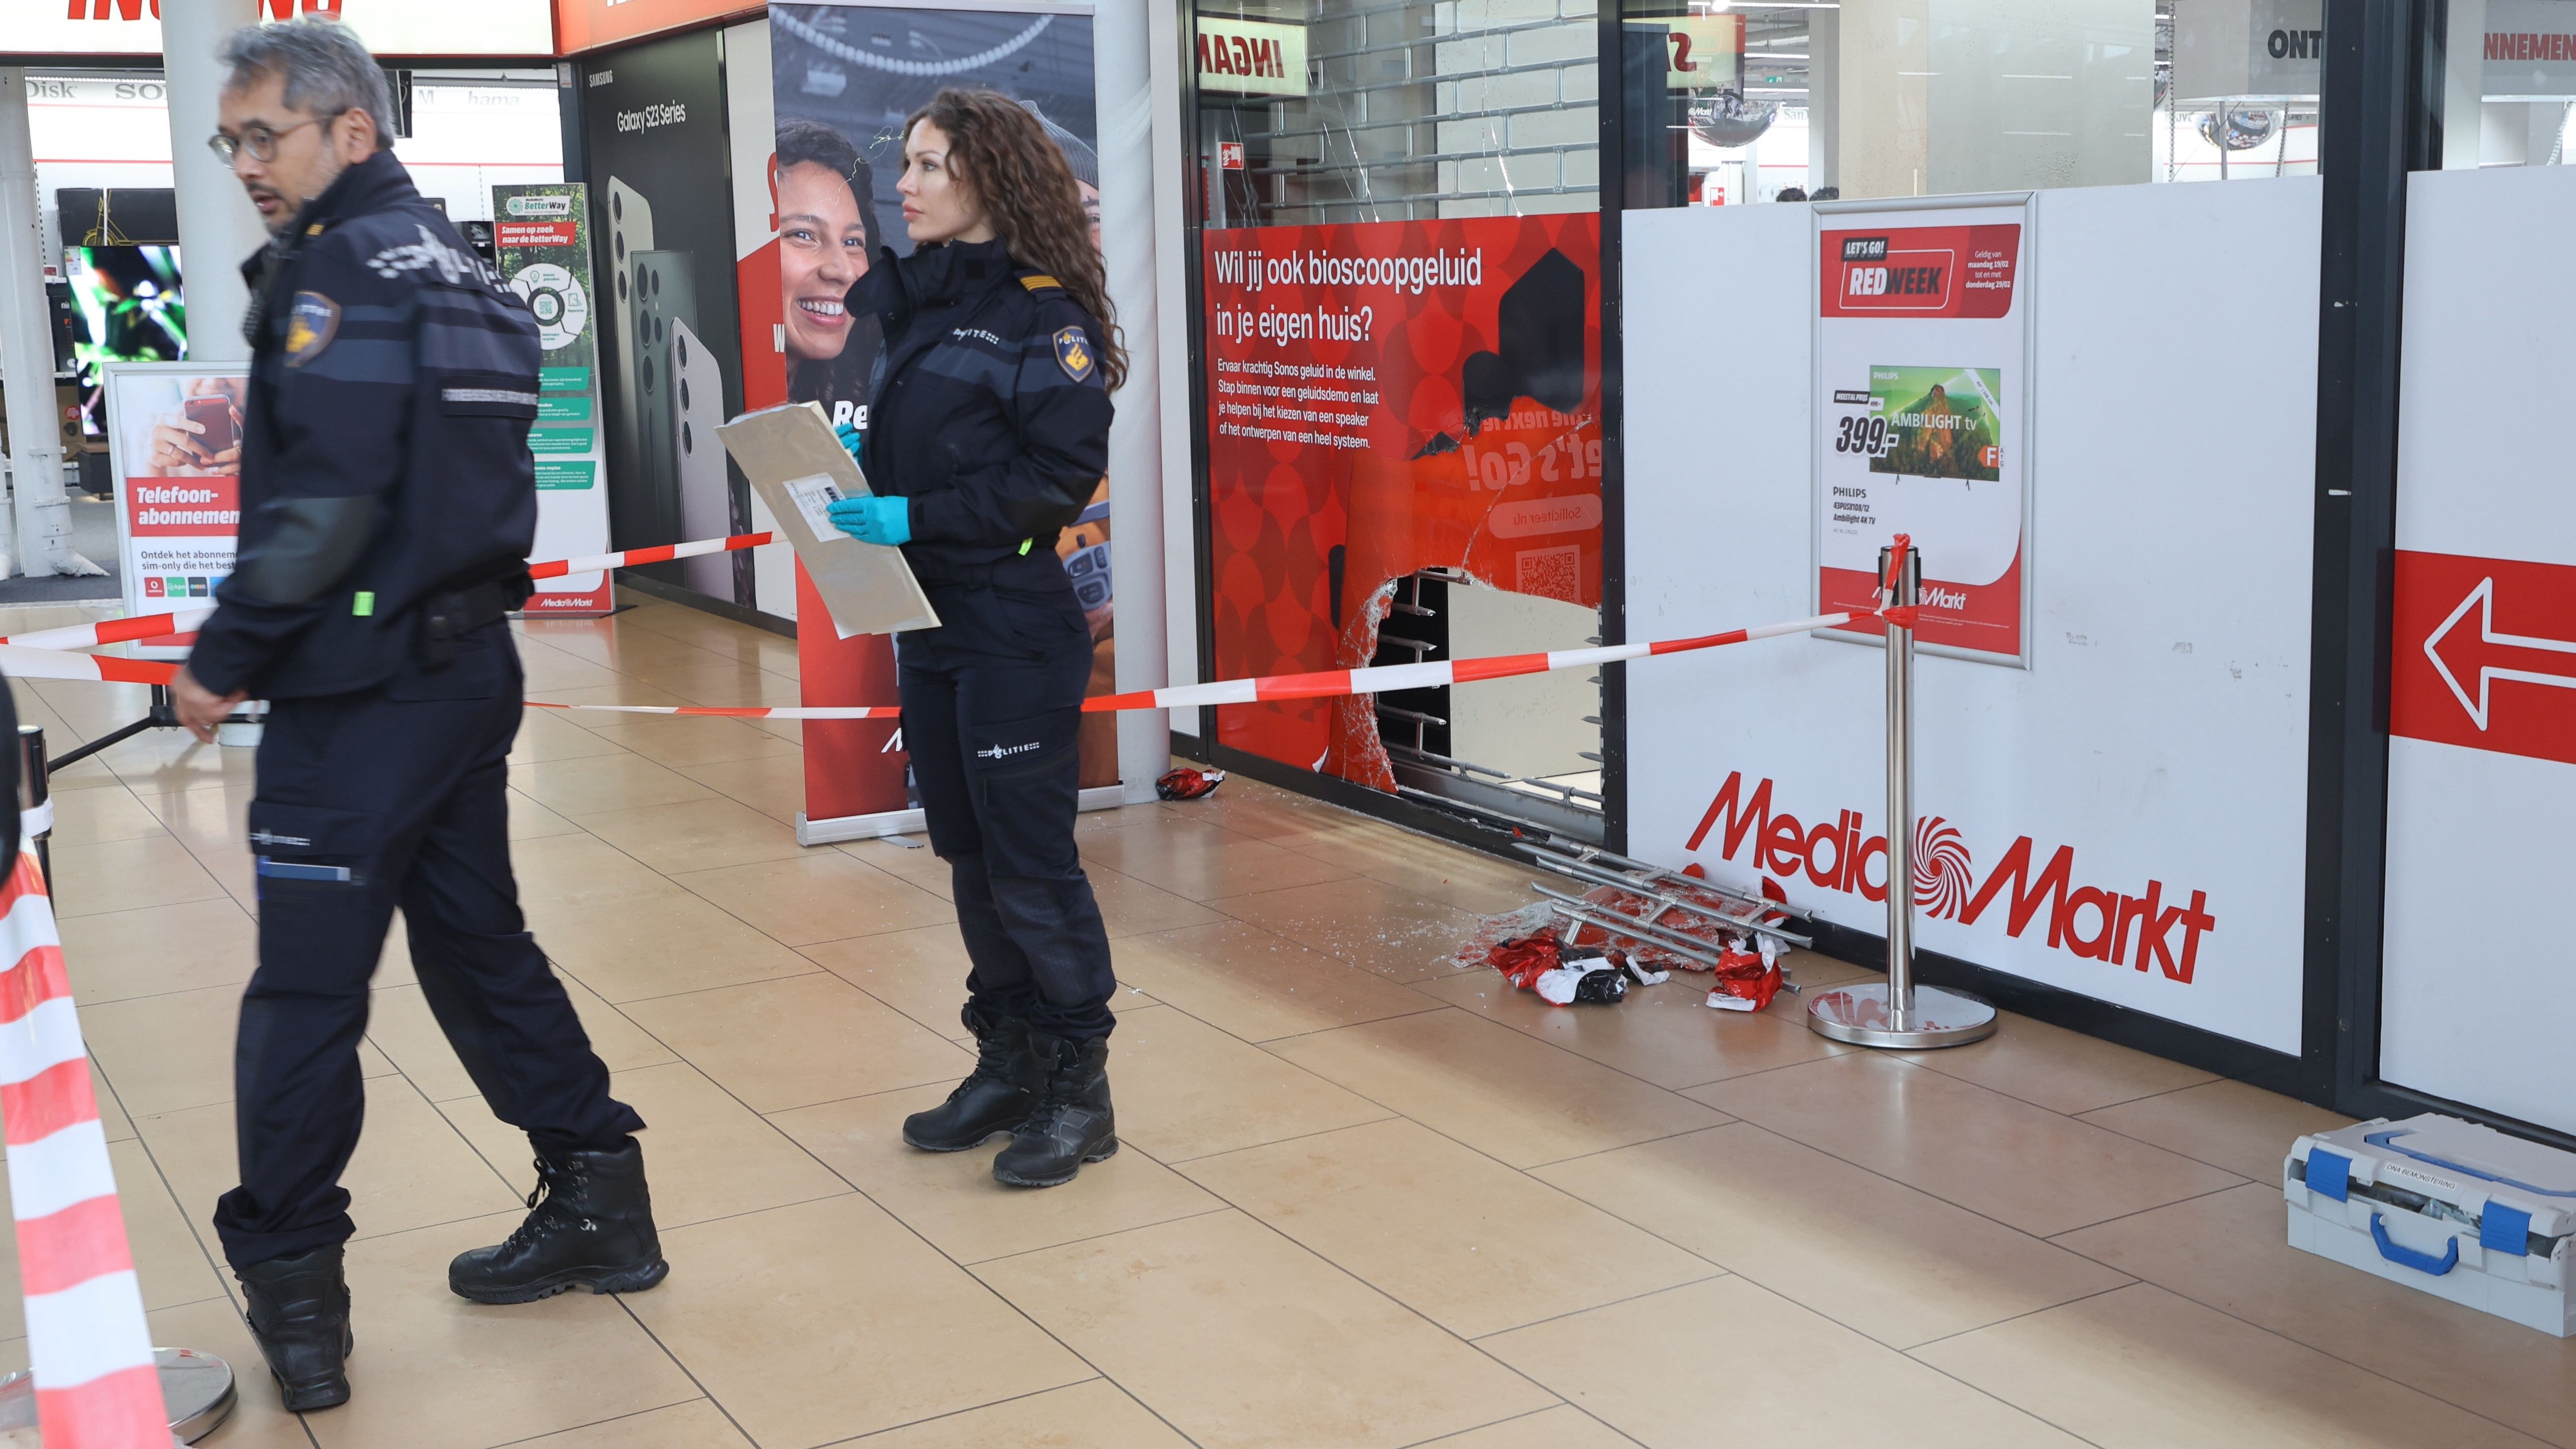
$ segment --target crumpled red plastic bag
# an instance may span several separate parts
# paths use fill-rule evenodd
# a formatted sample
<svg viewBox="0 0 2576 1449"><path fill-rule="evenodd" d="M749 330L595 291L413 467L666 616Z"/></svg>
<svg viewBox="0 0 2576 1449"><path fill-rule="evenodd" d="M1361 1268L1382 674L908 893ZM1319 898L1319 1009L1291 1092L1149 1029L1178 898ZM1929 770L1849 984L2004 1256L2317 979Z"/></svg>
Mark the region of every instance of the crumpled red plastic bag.
<svg viewBox="0 0 2576 1449"><path fill-rule="evenodd" d="M1767 1007L1783 985L1783 975L1775 960L1746 944L1741 936L1731 936L1716 968L1707 1004L1720 1009L1757 1012Z"/></svg>
<svg viewBox="0 0 2576 1449"><path fill-rule="evenodd" d="M1226 777L1223 771L1203 771L1185 767L1172 770L1158 779L1156 785L1158 798L1168 801L1183 801L1201 798L1211 793Z"/></svg>
<svg viewBox="0 0 2576 1449"><path fill-rule="evenodd" d="M1488 948L1486 960L1518 990L1533 990L1538 977L1559 968L1562 957L1562 948L1557 937L1550 933L1507 939Z"/></svg>

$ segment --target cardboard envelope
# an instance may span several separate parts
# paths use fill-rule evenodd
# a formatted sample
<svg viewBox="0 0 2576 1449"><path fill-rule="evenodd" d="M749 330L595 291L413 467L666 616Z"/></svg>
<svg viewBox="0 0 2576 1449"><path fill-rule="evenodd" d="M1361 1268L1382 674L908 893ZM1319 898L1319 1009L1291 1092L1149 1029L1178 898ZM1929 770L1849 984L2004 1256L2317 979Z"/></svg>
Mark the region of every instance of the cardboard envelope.
<svg viewBox="0 0 2576 1449"><path fill-rule="evenodd" d="M718 429L719 436L769 510L813 582L840 637L939 627L940 621L898 548L865 543L841 532L830 523L825 511L832 500L870 495L864 475L833 432L820 405L804 401L748 413Z"/></svg>

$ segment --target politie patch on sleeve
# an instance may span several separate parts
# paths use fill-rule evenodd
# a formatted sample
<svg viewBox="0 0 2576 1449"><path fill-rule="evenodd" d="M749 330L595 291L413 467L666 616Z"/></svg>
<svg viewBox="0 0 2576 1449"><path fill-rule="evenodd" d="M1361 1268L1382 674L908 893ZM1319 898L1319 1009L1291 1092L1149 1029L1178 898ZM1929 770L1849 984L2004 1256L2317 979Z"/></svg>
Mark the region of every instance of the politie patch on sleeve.
<svg viewBox="0 0 2576 1449"><path fill-rule="evenodd" d="M1087 336L1080 326L1069 326L1053 333L1053 342L1059 362L1066 374L1077 383L1087 379L1094 370L1094 359Z"/></svg>
<svg viewBox="0 0 2576 1449"><path fill-rule="evenodd" d="M321 353L333 341L341 314L340 306L325 295L310 290L294 294L289 314L285 343L285 362L290 367L299 367Z"/></svg>

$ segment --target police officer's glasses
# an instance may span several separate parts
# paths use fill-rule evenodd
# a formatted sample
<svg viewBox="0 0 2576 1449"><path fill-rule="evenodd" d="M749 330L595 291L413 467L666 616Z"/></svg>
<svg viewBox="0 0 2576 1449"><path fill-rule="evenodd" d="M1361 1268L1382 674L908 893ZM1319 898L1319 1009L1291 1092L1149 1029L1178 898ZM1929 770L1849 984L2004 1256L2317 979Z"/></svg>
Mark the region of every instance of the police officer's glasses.
<svg viewBox="0 0 2576 1449"><path fill-rule="evenodd" d="M237 152L246 151L257 161L267 162L275 160L279 139L311 125L328 125L346 111L342 110L316 116L282 129L273 129L261 123L254 122L246 126L239 137L219 133L208 138L207 145L227 166L233 165Z"/></svg>

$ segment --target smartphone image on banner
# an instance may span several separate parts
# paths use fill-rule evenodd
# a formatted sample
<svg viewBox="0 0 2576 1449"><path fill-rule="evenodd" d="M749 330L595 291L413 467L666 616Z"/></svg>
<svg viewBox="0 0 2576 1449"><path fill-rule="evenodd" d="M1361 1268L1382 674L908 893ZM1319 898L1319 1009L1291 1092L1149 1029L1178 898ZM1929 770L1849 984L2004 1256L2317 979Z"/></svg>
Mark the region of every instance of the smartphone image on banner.
<svg viewBox="0 0 2576 1449"><path fill-rule="evenodd" d="M609 234L611 242L610 275L614 277L616 378L619 426L625 442L640 449L646 446L637 409L637 375L639 359L645 354L633 326L632 272L634 256L654 247L653 217L649 202L633 188L612 175L608 181Z"/></svg>
<svg viewBox="0 0 2576 1449"><path fill-rule="evenodd" d="M188 398L183 404L186 419L203 429L195 441L195 445L209 460L237 446L238 435L230 399L222 396Z"/></svg>
<svg viewBox="0 0 2576 1449"><path fill-rule="evenodd" d="M737 510L726 453L714 430L725 422L723 380L718 362L684 320L671 322L670 362L675 381L673 454L676 462L682 540L701 540L746 532L747 507ZM683 561L683 576L690 589L747 606L748 551L701 556Z"/></svg>
<svg viewBox="0 0 2576 1449"><path fill-rule="evenodd" d="M676 331L695 324L693 254L684 250L634 252L630 264L634 296L629 312L637 342L635 413L642 478L655 536L683 542L695 536L683 531L678 454L678 379L674 365Z"/></svg>

